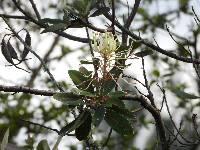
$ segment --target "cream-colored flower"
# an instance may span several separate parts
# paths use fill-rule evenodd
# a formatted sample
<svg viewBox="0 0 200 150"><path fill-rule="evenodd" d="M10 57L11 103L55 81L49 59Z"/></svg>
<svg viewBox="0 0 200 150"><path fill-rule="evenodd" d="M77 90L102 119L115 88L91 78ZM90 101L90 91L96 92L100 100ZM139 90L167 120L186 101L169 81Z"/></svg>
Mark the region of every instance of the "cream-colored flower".
<svg viewBox="0 0 200 150"><path fill-rule="evenodd" d="M99 54L104 57L109 57L107 58L111 57L114 52L118 49L117 42L115 38L111 32L106 32L104 33L94 33L93 38L94 43L93 45L94 51L99 52L97 53L101 53Z"/></svg>

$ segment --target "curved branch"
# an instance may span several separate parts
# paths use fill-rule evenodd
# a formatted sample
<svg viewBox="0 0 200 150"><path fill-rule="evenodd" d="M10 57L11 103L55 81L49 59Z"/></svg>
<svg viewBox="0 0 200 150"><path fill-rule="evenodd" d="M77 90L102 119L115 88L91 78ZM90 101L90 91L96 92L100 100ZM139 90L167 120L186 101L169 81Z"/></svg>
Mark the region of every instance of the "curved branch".
<svg viewBox="0 0 200 150"><path fill-rule="evenodd" d="M166 134L163 122L161 118L161 116L159 110L155 109L152 105L148 103L147 99L143 96L142 95L140 96L130 96L132 95L128 96L121 97L121 100L127 100L136 101L140 103L144 108L150 112L154 119L156 123L156 127L158 131L162 147L162 150L169 150L169 143L166 137Z"/></svg>
<svg viewBox="0 0 200 150"><path fill-rule="evenodd" d="M139 36L138 36L130 31L124 27L117 21L115 21L115 25L124 32L134 39L140 42L153 50L157 51L158 52L171 58L173 58L180 61L188 63L191 63L200 64L200 60L198 59L193 59L181 56L178 56L177 54L170 52L167 51L153 44L148 41L143 39ZM112 18L109 14L105 14L104 12L104 16L111 21L112 19Z"/></svg>

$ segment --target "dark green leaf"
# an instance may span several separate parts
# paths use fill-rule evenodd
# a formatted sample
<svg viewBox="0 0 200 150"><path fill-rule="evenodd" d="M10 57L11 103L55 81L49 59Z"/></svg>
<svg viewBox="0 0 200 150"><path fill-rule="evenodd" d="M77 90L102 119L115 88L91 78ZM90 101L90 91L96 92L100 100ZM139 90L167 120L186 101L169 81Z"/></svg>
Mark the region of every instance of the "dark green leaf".
<svg viewBox="0 0 200 150"><path fill-rule="evenodd" d="M124 116L120 114L115 111L109 110L109 108L106 112L105 119L106 121L110 126L112 128L117 132L122 135L133 135L133 131L132 127L129 122Z"/></svg>
<svg viewBox="0 0 200 150"><path fill-rule="evenodd" d="M26 31L25 43L29 46L31 46L31 37L28 31ZM24 46L24 50L23 50L22 54L21 58L22 56L22 60L24 60L28 54L29 53L29 49L28 48Z"/></svg>
<svg viewBox="0 0 200 150"><path fill-rule="evenodd" d="M113 80L112 79L104 81L101 89L101 93L104 95L106 95L112 91L116 85L116 82Z"/></svg>
<svg viewBox="0 0 200 150"><path fill-rule="evenodd" d="M122 101L117 97L110 97L110 99L106 102L105 106L108 107L112 107L113 105L118 106L124 108L125 106L126 105L122 102L124 101Z"/></svg>
<svg viewBox="0 0 200 150"><path fill-rule="evenodd" d="M82 124L83 124L88 117L89 114L90 116L90 112L86 110L87 111L84 111L80 114L79 115L76 119L65 126L60 130L60 135L64 135L63 136L67 133L69 133L73 131L77 128Z"/></svg>
<svg viewBox="0 0 200 150"><path fill-rule="evenodd" d="M135 118L135 114L127 109L125 108L120 107L113 105L115 106L113 106L110 108L108 108L126 117L131 119L134 118Z"/></svg>
<svg viewBox="0 0 200 150"><path fill-rule="evenodd" d="M93 121L92 121L94 125L94 126L98 127L101 122L103 119L105 115L105 108L103 107L98 107L100 108L96 108L95 111L94 115L93 116Z"/></svg>
<svg viewBox="0 0 200 150"><path fill-rule="evenodd" d="M143 57L153 54L153 51L149 49L146 50L133 54L138 57Z"/></svg>
<svg viewBox="0 0 200 150"><path fill-rule="evenodd" d="M64 23L64 21L60 19L44 18L40 20L42 23L56 24L60 23Z"/></svg>
<svg viewBox="0 0 200 150"><path fill-rule="evenodd" d="M0 149L1 147L1 150L6 150L6 149L8 142L9 132L9 128L8 128L5 133L2 140L1 145Z"/></svg>
<svg viewBox="0 0 200 150"><path fill-rule="evenodd" d="M120 55L121 57L121 55L126 53L130 47L126 45L120 45L117 51L117 55Z"/></svg>
<svg viewBox="0 0 200 150"><path fill-rule="evenodd" d="M48 144L47 140L41 140L37 146L37 150L50 150L50 148Z"/></svg>
<svg viewBox="0 0 200 150"><path fill-rule="evenodd" d="M53 97L53 98L62 102L65 104L70 105L76 105L74 106L82 105L85 103L81 100L82 96L72 93L56 93L58 94L54 94Z"/></svg>
<svg viewBox="0 0 200 150"><path fill-rule="evenodd" d="M95 17L101 15L105 13L107 13L111 10L110 9L109 7L100 7L102 8L98 8L95 12L90 15L90 17Z"/></svg>
<svg viewBox="0 0 200 150"><path fill-rule="evenodd" d="M86 140L90 132L91 128L92 117L90 112L88 112L88 115L86 119L79 127L75 129L75 133L76 137L79 141L84 140Z"/></svg>
<svg viewBox="0 0 200 150"><path fill-rule="evenodd" d="M11 44L9 40L7 43L7 47L10 53L12 58L14 59L18 59L18 58L17 54L15 50Z"/></svg>
<svg viewBox="0 0 200 150"><path fill-rule="evenodd" d="M96 96L95 95L89 92L85 91L79 91L80 95L92 97Z"/></svg>
<svg viewBox="0 0 200 150"><path fill-rule="evenodd" d="M118 97L116 98L120 97L125 96L125 93L122 91L117 91L113 92L110 92L108 95L112 97Z"/></svg>
<svg viewBox="0 0 200 150"><path fill-rule="evenodd" d="M51 25L43 30L41 33L42 35L42 33L51 32L62 30L65 30L67 26L67 24L63 23L57 23L59 24L55 24Z"/></svg>
<svg viewBox="0 0 200 150"><path fill-rule="evenodd" d="M68 28L79 28L86 27L86 25L82 23L84 22L80 19L75 19L77 20L72 20L69 25Z"/></svg>
<svg viewBox="0 0 200 150"><path fill-rule="evenodd" d="M10 51L9 51L6 43L4 39L3 38L1 45L1 50L4 57L9 63L14 64L14 63L11 56Z"/></svg>
<svg viewBox="0 0 200 150"><path fill-rule="evenodd" d="M91 78L92 76L92 71L88 71L85 67L81 66L79 69L80 72L85 76Z"/></svg>
<svg viewBox="0 0 200 150"><path fill-rule="evenodd" d="M112 107L112 105L115 105L121 107L125 107L124 102L118 98L123 96L126 94L122 91L114 91L116 92L111 92L107 95L111 97L110 98L106 103L105 105L108 107Z"/></svg>
<svg viewBox="0 0 200 150"><path fill-rule="evenodd" d="M87 91L93 93L94 90L92 86L91 81L92 79L89 77L83 76L85 75L80 72L75 70L69 70L68 73L73 82L76 86L78 88L82 90Z"/></svg>

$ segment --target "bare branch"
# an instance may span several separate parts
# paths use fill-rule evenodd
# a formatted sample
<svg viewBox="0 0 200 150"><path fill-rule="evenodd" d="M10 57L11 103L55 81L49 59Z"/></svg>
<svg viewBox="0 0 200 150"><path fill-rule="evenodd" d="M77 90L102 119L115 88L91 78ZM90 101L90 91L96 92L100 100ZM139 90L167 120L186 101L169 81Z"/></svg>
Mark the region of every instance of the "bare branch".
<svg viewBox="0 0 200 150"><path fill-rule="evenodd" d="M32 73L30 78L26 85L29 87L32 87L35 79L36 79L37 76L42 67L42 63L40 63L40 65L36 68L32 69ZM51 53L53 52L54 48L58 42L59 40L59 36L56 36L52 44L47 52L44 56L43 58L44 62L48 63L47 62L47 61Z"/></svg>
<svg viewBox="0 0 200 150"><path fill-rule="evenodd" d="M133 8L132 9L131 13L126 22L124 26L124 27L128 29L130 26L135 16L140 4L141 0L135 0L135 3Z"/></svg>
<svg viewBox="0 0 200 150"><path fill-rule="evenodd" d="M12 92L17 93L22 92L27 94L31 94L45 96L54 96L52 95L56 93L56 92L48 90L40 90L27 87L19 86L8 86L0 85L0 91L8 92Z"/></svg>
<svg viewBox="0 0 200 150"><path fill-rule="evenodd" d="M161 118L159 110L158 110L155 108L150 104L149 104L147 99L143 96L130 96L132 95L129 96L121 97L122 100L127 100L136 101L140 103L145 109L149 111L154 118L154 119L156 123L156 127L158 131L162 147L162 150L169 150L169 144L166 138L165 128L164 127L163 122Z"/></svg>
<svg viewBox="0 0 200 150"><path fill-rule="evenodd" d="M36 15L39 21L41 18L41 17L37 8L33 0L29 0L32 6L32 8L33 8Z"/></svg>
<svg viewBox="0 0 200 150"><path fill-rule="evenodd" d="M163 49L153 44L148 41L143 39L139 36L138 36L122 26L118 21L115 21L116 26L122 30L124 32L134 39L141 42L143 44L155 51L156 51L171 58L175 58L174 59L188 63L191 63L200 64L200 60L198 59L193 59L181 56L179 56L176 54ZM104 16L110 20L111 20L111 16L108 14L104 14Z"/></svg>

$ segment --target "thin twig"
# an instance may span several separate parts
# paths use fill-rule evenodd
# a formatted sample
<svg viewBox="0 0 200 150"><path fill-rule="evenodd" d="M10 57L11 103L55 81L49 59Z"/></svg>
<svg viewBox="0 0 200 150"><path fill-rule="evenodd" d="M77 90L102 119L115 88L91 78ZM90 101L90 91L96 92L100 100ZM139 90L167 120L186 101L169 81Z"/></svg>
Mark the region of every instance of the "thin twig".
<svg viewBox="0 0 200 150"><path fill-rule="evenodd" d="M144 87L146 87L145 84L140 81L136 78L133 77L129 75L127 75L123 73L122 76L122 78L126 77L127 78L132 79L136 81L142 85Z"/></svg>
<svg viewBox="0 0 200 150"><path fill-rule="evenodd" d="M28 17L24 16L14 15L0 14L0 17L4 18L15 19L29 20L30 20Z"/></svg>
<svg viewBox="0 0 200 150"><path fill-rule="evenodd" d="M153 93L152 93L147 79L146 72L144 66L144 59L142 56L142 65L143 75L145 82L145 86L148 92L148 97L152 105L152 106L156 108L155 101L154 103Z"/></svg>
<svg viewBox="0 0 200 150"><path fill-rule="evenodd" d="M33 8L36 15L39 21L41 18L40 14L33 0L29 0L32 6L32 8Z"/></svg>
<svg viewBox="0 0 200 150"><path fill-rule="evenodd" d="M35 79L36 79L36 78L42 67L42 63L40 63L39 66L33 69L32 68L32 73L30 78L26 85L29 87L32 87ZM48 63L47 62L49 61L47 61L50 55L53 51L56 45L59 41L60 37L59 39L59 36L56 36L54 39L54 40L49 49L46 53L43 58L44 62Z"/></svg>
<svg viewBox="0 0 200 150"><path fill-rule="evenodd" d="M120 99L125 100L137 101L138 102L147 110L150 112L154 119L156 123L156 127L158 131L162 147L162 150L169 150L169 144L166 138L166 134L163 122L160 115L160 112L150 104L148 102L147 98L146 98L143 96L136 96L138 95L133 96L129 95L130 96L125 96L120 98Z"/></svg>
<svg viewBox="0 0 200 150"><path fill-rule="evenodd" d="M21 118L19 118L21 122L22 121L28 123L28 124L32 124L36 126L39 126L46 129L56 132L58 135L59 133L60 132L56 129L51 128L43 125L41 124L35 123L31 121L25 120Z"/></svg>
<svg viewBox="0 0 200 150"><path fill-rule="evenodd" d="M35 56L42 64L44 69L47 73L52 81L55 85L60 91L64 92L64 91L57 82L54 77L49 70L45 63L38 54L34 51L33 51L31 47L26 44L24 40L20 37L10 24L8 22L5 18L3 18L5 22L13 33L20 41L21 42L22 42L25 47L34 55L35 55Z"/></svg>
<svg viewBox="0 0 200 150"><path fill-rule="evenodd" d="M195 11L193 6L192 5L192 10L198 22L200 23L200 20Z"/></svg>
<svg viewBox="0 0 200 150"><path fill-rule="evenodd" d="M169 108L166 96L165 91L166 90L160 87L161 91L163 92L165 104L166 105L167 111L169 115L171 121L173 125L177 132L178 134L179 132L180 137L185 141L188 143L194 143L190 141L185 138L179 131L179 130L176 125L174 121L171 113Z"/></svg>
<svg viewBox="0 0 200 150"><path fill-rule="evenodd" d="M199 141L200 139L200 135L198 131L198 125L196 120L197 116L197 114L193 114L192 117L192 123L196 134L198 138Z"/></svg>
<svg viewBox="0 0 200 150"><path fill-rule="evenodd" d="M130 26L135 16L140 4L141 0L135 0L135 3L133 8L132 9L131 13L128 18L124 26L124 27L128 29Z"/></svg>
<svg viewBox="0 0 200 150"><path fill-rule="evenodd" d="M115 35L115 17L116 19L115 14L115 0L112 0L111 4L112 2L112 22L111 26L112 30L112 34Z"/></svg>

